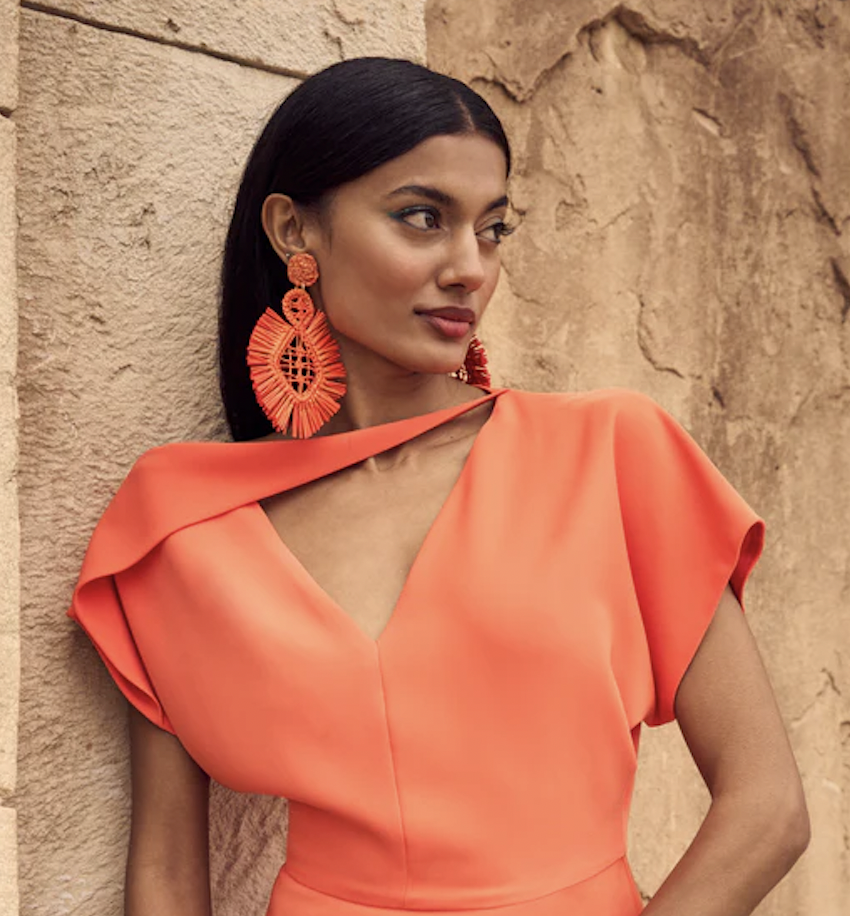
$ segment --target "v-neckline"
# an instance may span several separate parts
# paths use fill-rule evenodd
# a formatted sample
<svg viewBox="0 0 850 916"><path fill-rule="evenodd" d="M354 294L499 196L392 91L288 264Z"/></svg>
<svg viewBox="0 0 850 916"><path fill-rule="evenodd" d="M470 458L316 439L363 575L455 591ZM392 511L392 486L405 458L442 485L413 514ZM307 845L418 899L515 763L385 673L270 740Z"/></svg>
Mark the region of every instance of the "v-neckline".
<svg viewBox="0 0 850 916"><path fill-rule="evenodd" d="M307 585L310 590L346 628L353 632L356 639L376 651L380 650L386 641L388 634L398 626L399 613L407 602L409 594L419 575L419 568L423 565L432 549L431 542L436 539L445 517L459 498L481 446L482 437L495 418L500 397L507 389L497 389L491 393L459 407L467 407L466 411L459 411L437 425L443 425L464 413L492 399L493 404L490 414L479 429L457 477L427 530L410 566L390 614L380 632L375 637L368 634L350 613L344 609L316 579L292 551L278 531L258 499L247 504L260 516L260 522L265 528L269 537L276 541L276 549L287 563Z"/></svg>

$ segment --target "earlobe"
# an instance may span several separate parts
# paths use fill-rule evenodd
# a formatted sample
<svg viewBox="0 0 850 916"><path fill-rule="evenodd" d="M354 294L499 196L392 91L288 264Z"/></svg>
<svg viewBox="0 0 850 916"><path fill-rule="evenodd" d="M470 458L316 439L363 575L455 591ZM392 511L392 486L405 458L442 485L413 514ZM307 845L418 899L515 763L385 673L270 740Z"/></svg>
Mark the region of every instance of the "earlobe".
<svg viewBox="0 0 850 916"><path fill-rule="evenodd" d="M261 222L266 235L272 247L281 259L285 259L285 255L304 249L303 224L301 213L292 198L282 193L272 193L264 200L261 212Z"/></svg>

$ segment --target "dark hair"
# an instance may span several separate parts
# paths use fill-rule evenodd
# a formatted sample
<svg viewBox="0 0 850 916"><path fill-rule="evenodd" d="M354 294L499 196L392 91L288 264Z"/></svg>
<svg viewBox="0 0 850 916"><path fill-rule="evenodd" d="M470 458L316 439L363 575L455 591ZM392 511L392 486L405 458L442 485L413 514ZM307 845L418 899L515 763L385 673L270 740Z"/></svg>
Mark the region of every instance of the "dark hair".
<svg viewBox="0 0 850 916"><path fill-rule="evenodd" d="M499 119L483 98L462 82L406 60L370 56L337 63L303 81L278 107L256 141L244 170L226 240L221 275L221 305L219 319L219 383L227 421L234 440L253 439L274 431L254 398L245 357L248 340L253 326L267 307L276 305L290 287L284 265L269 243L261 224L261 206L270 193L283 192L302 205L321 208L328 193L410 150L433 135L478 133L491 139L504 151L509 172L511 161L509 143Z"/></svg>

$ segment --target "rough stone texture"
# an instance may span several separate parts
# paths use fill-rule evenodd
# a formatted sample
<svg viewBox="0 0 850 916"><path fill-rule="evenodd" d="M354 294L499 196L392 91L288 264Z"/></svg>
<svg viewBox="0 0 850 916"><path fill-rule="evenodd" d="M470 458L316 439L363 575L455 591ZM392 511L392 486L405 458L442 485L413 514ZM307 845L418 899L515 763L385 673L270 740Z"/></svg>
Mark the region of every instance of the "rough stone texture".
<svg viewBox="0 0 850 916"><path fill-rule="evenodd" d="M19 667L19 540L16 468L17 460L17 405L15 393L15 379L17 344L17 307L15 287L15 125L0 115L0 803L11 794L15 784Z"/></svg>
<svg viewBox="0 0 850 916"><path fill-rule="evenodd" d="M16 0L0 0L0 916L18 916L18 900L16 814L10 798L16 782L20 665L19 638L19 543L17 481L17 405L15 389L15 376L17 353L17 309L15 276L16 238L15 198L16 162L16 127L6 115L13 111L17 102L18 30L18 8Z"/></svg>
<svg viewBox="0 0 850 916"><path fill-rule="evenodd" d="M17 872L16 825L15 812L7 808L0 807L0 916L19 916L19 903L17 889Z"/></svg>
<svg viewBox="0 0 850 916"><path fill-rule="evenodd" d="M313 72L339 60L363 55L402 57L423 61L425 56L423 14L425 0L287 0L243 0L227 3L211 0L57 0L44 4L23 4L53 9L108 25L134 31L149 38L225 54L297 75Z"/></svg>
<svg viewBox="0 0 850 916"><path fill-rule="evenodd" d="M0 112L7 113L13 110L17 102L18 42L18 31L19 5L18 0L0 0Z"/></svg>
<svg viewBox="0 0 850 916"><path fill-rule="evenodd" d="M146 448L171 440L216 437L223 430L214 375L218 264L227 218L245 159L262 122L296 81L35 12L23 11L21 39L21 101L16 116L19 139L19 238L22 560L22 693L18 793L21 908L29 916L114 916L119 913L128 822L125 705L82 632L63 616L91 529L132 462ZM215 882L222 900L217 915L257 913L283 858L283 805L235 798L216 790L213 821ZM262 821L265 833L246 828Z"/></svg>
<svg viewBox="0 0 850 916"><path fill-rule="evenodd" d="M850 900L850 633L845 618L850 586L850 461L850 156L850 2L727 0L642 0L628 4L550 0L431 0L427 13L429 65L471 82L501 113L517 155L511 192L523 225L503 246L506 271L482 330L497 382L543 391L621 385L645 390L676 414L768 523L768 549L749 588L748 609L802 768L815 834L807 856L758 910L764 916L840 916ZM707 807L707 795L674 726L645 736L629 849L643 894L653 892L689 842Z"/></svg>

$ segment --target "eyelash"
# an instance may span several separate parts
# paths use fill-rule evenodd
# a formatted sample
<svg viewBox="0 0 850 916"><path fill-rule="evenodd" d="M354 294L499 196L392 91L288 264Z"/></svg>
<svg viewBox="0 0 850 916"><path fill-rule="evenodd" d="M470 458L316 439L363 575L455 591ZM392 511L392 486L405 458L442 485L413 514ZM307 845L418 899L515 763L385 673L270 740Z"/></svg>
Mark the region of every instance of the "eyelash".
<svg viewBox="0 0 850 916"><path fill-rule="evenodd" d="M419 213L425 213L432 216L439 221L439 211L430 207L418 206L406 208L391 215L395 218L406 223L406 217ZM512 234L515 230L516 226L503 221L499 221L487 227L484 231L496 230L496 239L488 239L496 244L500 244L502 239ZM420 231L428 231L428 230L413 226L412 228L420 229Z"/></svg>

